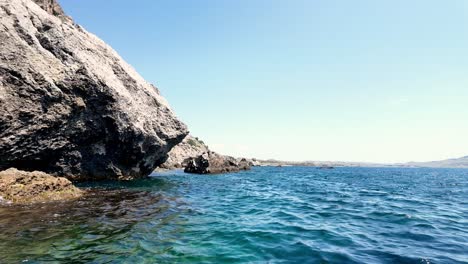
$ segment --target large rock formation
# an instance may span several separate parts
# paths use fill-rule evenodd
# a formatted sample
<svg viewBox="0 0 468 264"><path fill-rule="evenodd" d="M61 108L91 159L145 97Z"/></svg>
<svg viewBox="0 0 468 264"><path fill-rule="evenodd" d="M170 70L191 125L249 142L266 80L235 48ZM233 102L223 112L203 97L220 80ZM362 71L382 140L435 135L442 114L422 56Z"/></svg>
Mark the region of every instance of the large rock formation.
<svg viewBox="0 0 468 264"><path fill-rule="evenodd" d="M133 178L146 176L167 159L167 153L187 135L186 126L176 118L165 100L154 86L147 82L110 47L65 16L55 0L35 0L38 4L30 0L0 0L0 170L12 167L28 171L38 170L75 179Z"/></svg>
<svg viewBox="0 0 468 264"><path fill-rule="evenodd" d="M195 157L189 159L186 166L184 171L188 173L201 174L217 174L222 173L235 172L243 170L248 170L252 167L252 163L245 159L238 159L228 156L218 154L210 151L202 154L202 155Z"/></svg>
<svg viewBox="0 0 468 264"><path fill-rule="evenodd" d="M207 147L204 142L197 138L190 135L189 134L182 142L177 145L170 151L168 155L168 159L162 165L158 166L163 169L174 169L183 168L187 165L187 161L191 158L196 157L204 153L209 151L208 145Z"/></svg>

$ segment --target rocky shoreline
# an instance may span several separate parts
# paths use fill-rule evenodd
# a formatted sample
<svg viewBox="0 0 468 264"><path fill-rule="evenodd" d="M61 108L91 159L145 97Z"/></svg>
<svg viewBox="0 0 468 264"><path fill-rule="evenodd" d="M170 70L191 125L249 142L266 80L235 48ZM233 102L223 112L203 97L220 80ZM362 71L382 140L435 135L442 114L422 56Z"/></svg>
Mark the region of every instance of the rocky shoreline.
<svg viewBox="0 0 468 264"><path fill-rule="evenodd" d="M185 168L189 159L210 151L208 146L204 142L198 138L191 135L188 135L182 142L177 145L168 153L168 157L166 161L157 168L169 170Z"/></svg>
<svg viewBox="0 0 468 264"><path fill-rule="evenodd" d="M187 164L184 170L186 173L203 174L214 174L234 172L245 170L250 170L252 163L244 159L238 159L228 156L218 154L210 151L198 156L194 157L188 159Z"/></svg>
<svg viewBox="0 0 468 264"><path fill-rule="evenodd" d="M184 169L185 172L195 174L215 174L240 171L245 170L249 170L251 166L257 165L252 160L248 160L244 158L236 158L220 154L210 150L208 146L203 141L196 137L189 135L182 142L177 145L169 152L167 161L157 168L160 169L166 170L179 169Z"/></svg>
<svg viewBox="0 0 468 264"><path fill-rule="evenodd" d="M77 198L84 193L72 185L72 181L124 180L146 177L167 160L169 151L183 140L188 133L187 127L175 115L156 87L145 80L106 43L77 24L65 14L56 0L17 0L0 2L0 101L0 197L4 202L28 203Z"/></svg>
<svg viewBox="0 0 468 264"><path fill-rule="evenodd" d="M200 174L228 172L249 169L251 165L245 160L239 160L214 153L199 139L188 135L188 128L175 115L156 87L145 80L107 44L75 23L63 10L56 0L17 0L0 2L0 117L0 197L5 201L23 203L76 198L84 193L72 185L72 181L127 180L146 177L157 168L167 169L184 168L187 172Z"/></svg>

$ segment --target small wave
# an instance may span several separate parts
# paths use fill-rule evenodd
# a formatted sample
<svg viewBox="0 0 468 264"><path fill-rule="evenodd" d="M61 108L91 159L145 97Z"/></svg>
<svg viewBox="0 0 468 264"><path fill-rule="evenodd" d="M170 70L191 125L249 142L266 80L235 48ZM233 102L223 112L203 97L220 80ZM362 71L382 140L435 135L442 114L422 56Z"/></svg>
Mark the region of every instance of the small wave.
<svg viewBox="0 0 468 264"><path fill-rule="evenodd" d="M87 186L93 189L87 198L72 202L46 204L18 207L11 205L0 207L0 262L17 263L27 259L31 262L152 263L452 263L467 263L468 239L466 232L466 195L468 191L468 170L452 171L448 174L443 170L420 169L342 168L331 171L321 171L305 167L292 167L279 170L274 168L257 168L245 174L231 174L214 177L192 177L180 172L129 182L110 182L94 183Z"/></svg>

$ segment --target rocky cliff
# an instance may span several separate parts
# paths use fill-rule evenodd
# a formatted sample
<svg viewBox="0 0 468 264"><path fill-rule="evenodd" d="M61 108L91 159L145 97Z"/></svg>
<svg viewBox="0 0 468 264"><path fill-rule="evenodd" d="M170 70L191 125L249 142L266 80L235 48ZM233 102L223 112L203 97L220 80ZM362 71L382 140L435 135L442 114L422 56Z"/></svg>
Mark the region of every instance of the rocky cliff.
<svg viewBox="0 0 468 264"><path fill-rule="evenodd" d="M160 168L167 169L172 169L183 168L186 166L188 159L201 155L209 150L208 146L206 146L204 142L197 138L190 135L189 134L182 142L177 145L169 152L167 161L160 165Z"/></svg>
<svg viewBox="0 0 468 264"><path fill-rule="evenodd" d="M0 170L12 167L27 171L38 170L75 179L116 179L144 177L165 161L170 150L185 138L188 133L185 125L176 118L166 101L154 86L147 82L108 45L66 17L58 4L52 0L0 0Z"/></svg>

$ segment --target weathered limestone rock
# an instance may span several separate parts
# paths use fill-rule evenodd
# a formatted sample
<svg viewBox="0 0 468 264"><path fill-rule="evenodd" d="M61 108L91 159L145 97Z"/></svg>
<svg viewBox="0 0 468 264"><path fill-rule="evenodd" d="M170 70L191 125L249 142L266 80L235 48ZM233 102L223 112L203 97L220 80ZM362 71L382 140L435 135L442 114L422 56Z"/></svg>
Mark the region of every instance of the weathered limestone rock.
<svg viewBox="0 0 468 264"><path fill-rule="evenodd" d="M53 15L58 16L66 16L64 12L61 7L56 0L32 0L47 12Z"/></svg>
<svg viewBox="0 0 468 264"><path fill-rule="evenodd" d="M73 199L81 197L84 193L84 192L73 186L67 178L55 177L39 171L29 172L22 171L12 168L1 172L0 173L0 202L26 203Z"/></svg>
<svg viewBox="0 0 468 264"><path fill-rule="evenodd" d="M203 174L214 174L231 172L235 172L243 170L249 170L252 164L245 159L238 160L232 157L221 155L214 152L207 152L197 157L191 158L188 161L184 171L188 173Z"/></svg>
<svg viewBox="0 0 468 264"><path fill-rule="evenodd" d="M188 134L186 126L175 117L168 104L155 87L146 81L111 48L98 38L77 25L69 18L63 19L61 10L54 0L35 0L39 5L30 0L0 0L0 170L12 167L28 171L37 170L74 179L121 179L143 177L149 174L167 159L167 153Z"/></svg>
<svg viewBox="0 0 468 264"><path fill-rule="evenodd" d="M205 145L204 142L195 137L188 135L182 142L177 145L170 151L168 155L168 159L162 165L158 166L163 169L174 169L183 168L186 166L189 159L203 154L204 153L209 151L208 146Z"/></svg>

